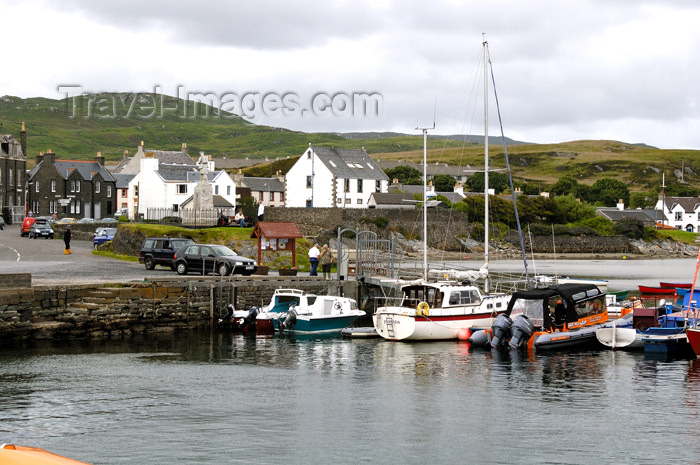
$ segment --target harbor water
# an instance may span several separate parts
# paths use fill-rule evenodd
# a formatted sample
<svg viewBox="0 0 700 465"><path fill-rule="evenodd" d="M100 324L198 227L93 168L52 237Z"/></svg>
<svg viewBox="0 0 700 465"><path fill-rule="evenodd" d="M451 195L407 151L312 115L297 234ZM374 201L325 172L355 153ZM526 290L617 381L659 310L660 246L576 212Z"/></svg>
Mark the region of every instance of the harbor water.
<svg viewBox="0 0 700 465"><path fill-rule="evenodd" d="M120 340L34 343L0 348L0 442L34 446L94 464L427 464L697 464L700 458L700 360L653 360L642 352L578 351L555 353L511 353L472 348L464 342L403 343L335 337L258 337L201 330ZM680 276L693 275L694 258L669 265L684 268Z"/></svg>

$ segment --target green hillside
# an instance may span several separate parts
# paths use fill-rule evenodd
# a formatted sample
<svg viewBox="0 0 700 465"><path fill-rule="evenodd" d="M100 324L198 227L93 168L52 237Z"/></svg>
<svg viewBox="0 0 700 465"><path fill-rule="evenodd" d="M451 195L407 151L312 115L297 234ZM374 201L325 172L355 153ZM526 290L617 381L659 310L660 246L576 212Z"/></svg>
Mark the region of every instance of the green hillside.
<svg viewBox="0 0 700 465"><path fill-rule="evenodd" d="M50 149L60 157L74 159L92 159L99 150L110 164L120 160L125 149L133 153L142 139L148 148L177 150L186 142L192 155L202 151L216 157L261 159L262 165L250 171L262 173L286 172L295 158L305 150L309 143L347 148L365 148L372 158L421 162L423 154L423 136L394 133L306 133L252 124L230 113L214 117L215 109L189 101L186 113L183 100L168 96L140 94L136 100L133 94L102 94L96 99L83 98L58 100L39 98L0 97L0 133L18 136L22 122L26 123L29 167L38 153ZM602 177L615 177L628 184L631 190L647 190L659 186L663 172L667 183L679 182L683 166L682 181L695 188L700 188L700 152L692 150L663 150L643 145L611 141L576 141L552 145L518 143L508 139L508 151L514 179L523 183L551 184L564 175L572 176L584 184L590 184ZM430 163L439 162L474 168L483 167L483 145L473 142L462 143L463 135L431 137L428 142L428 158ZM491 140L490 160L494 168L505 167L503 147ZM262 162L264 158L281 160L272 165Z"/></svg>

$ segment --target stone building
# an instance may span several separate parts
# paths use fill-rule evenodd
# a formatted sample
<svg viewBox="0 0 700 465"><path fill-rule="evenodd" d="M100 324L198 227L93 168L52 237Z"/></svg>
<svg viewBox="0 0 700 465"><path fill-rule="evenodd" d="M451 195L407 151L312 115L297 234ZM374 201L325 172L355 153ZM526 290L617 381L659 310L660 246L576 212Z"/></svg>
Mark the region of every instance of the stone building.
<svg viewBox="0 0 700 465"><path fill-rule="evenodd" d="M57 217L88 218L100 219L114 215L116 204L116 183L114 178L104 166L104 159L99 152L93 161L84 161L56 159L56 154L49 151L36 156L36 166L30 171L29 175L27 199L30 209L35 216L42 215L47 216L56 213Z"/></svg>
<svg viewBox="0 0 700 465"><path fill-rule="evenodd" d="M24 123L22 123L19 142L13 135L0 135L0 209L4 216L9 216L13 210L21 210L21 212L16 212L15 217L10 221L21 220L26 206L25 190L26 176L26 132Z"/></svg>

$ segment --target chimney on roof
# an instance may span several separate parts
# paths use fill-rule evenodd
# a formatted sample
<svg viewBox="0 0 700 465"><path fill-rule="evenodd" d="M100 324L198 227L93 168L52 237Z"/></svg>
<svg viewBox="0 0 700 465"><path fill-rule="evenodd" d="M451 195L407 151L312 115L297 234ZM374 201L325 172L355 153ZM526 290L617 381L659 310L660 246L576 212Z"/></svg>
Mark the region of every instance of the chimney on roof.
<svg viewBox="0 0 700 465"><path fill-rule="evenodd" d="M625 210L624 209L624 203L623 199L619 199L617 205L617 209L621 211Z"/></svg>
<svg viewBox="0 0 700 465"><path fill-rule="evenodd" d="M183 142L181 147L181 151L186 154L188 154L187 145L185 142Z"/></svg>
<svg viewBox="0 0 700 465"><path fill-rule="evenodd" d="M44 153L42 152L39 153L41 154L36 155L35 160L35 164L37 165L41 163L43 161L44 157Z"/></svg>
<svg viewBox="0 0 700 465"><path fill-rule="evenodd" d="M144 142L142 139L139 144L142 148L144 146Z"/></svg>
<svg viewBox="0 0 700 465"><path fill-rule="evenodd" d="M128 157L129 152L128 149L125 149L123 152L123 159L127 159Z"/></svg>
<svg viewBox="0 0 700 465"><path fill-rule="evenodd" d="M26 132L25 123L23 122L21 123L20 140L20 145L22 152L23 156L26 158L27 153L26 142Z"/></svg>
<svg viewBox="0 0 700 465"><path fill-rule="evenodd" d="M45 160L50 164L55 164L55 154L50 150L52 149L47 149L47 150L44 156L44 160Z"/></svg>
<svg viewBox="0 0 700 465"><path fill-rule="evenodd" d="M104 167L104 157L100 154L102 153L98 151L95 157L95 162Z"/></svg>

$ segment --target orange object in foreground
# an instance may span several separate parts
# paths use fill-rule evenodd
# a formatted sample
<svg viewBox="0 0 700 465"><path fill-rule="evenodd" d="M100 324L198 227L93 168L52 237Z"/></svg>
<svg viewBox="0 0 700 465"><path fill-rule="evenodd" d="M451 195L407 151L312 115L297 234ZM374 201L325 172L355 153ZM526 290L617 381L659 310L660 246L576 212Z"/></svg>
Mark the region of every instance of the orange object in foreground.
<svg viewBox="0 0 700 465"><path fill-rule="evenodd" d="M0 463L4 465L89 465L84 462L75 460L55 454L39 448L19 446L11 444L5 444L0 447Z"/></svg>

